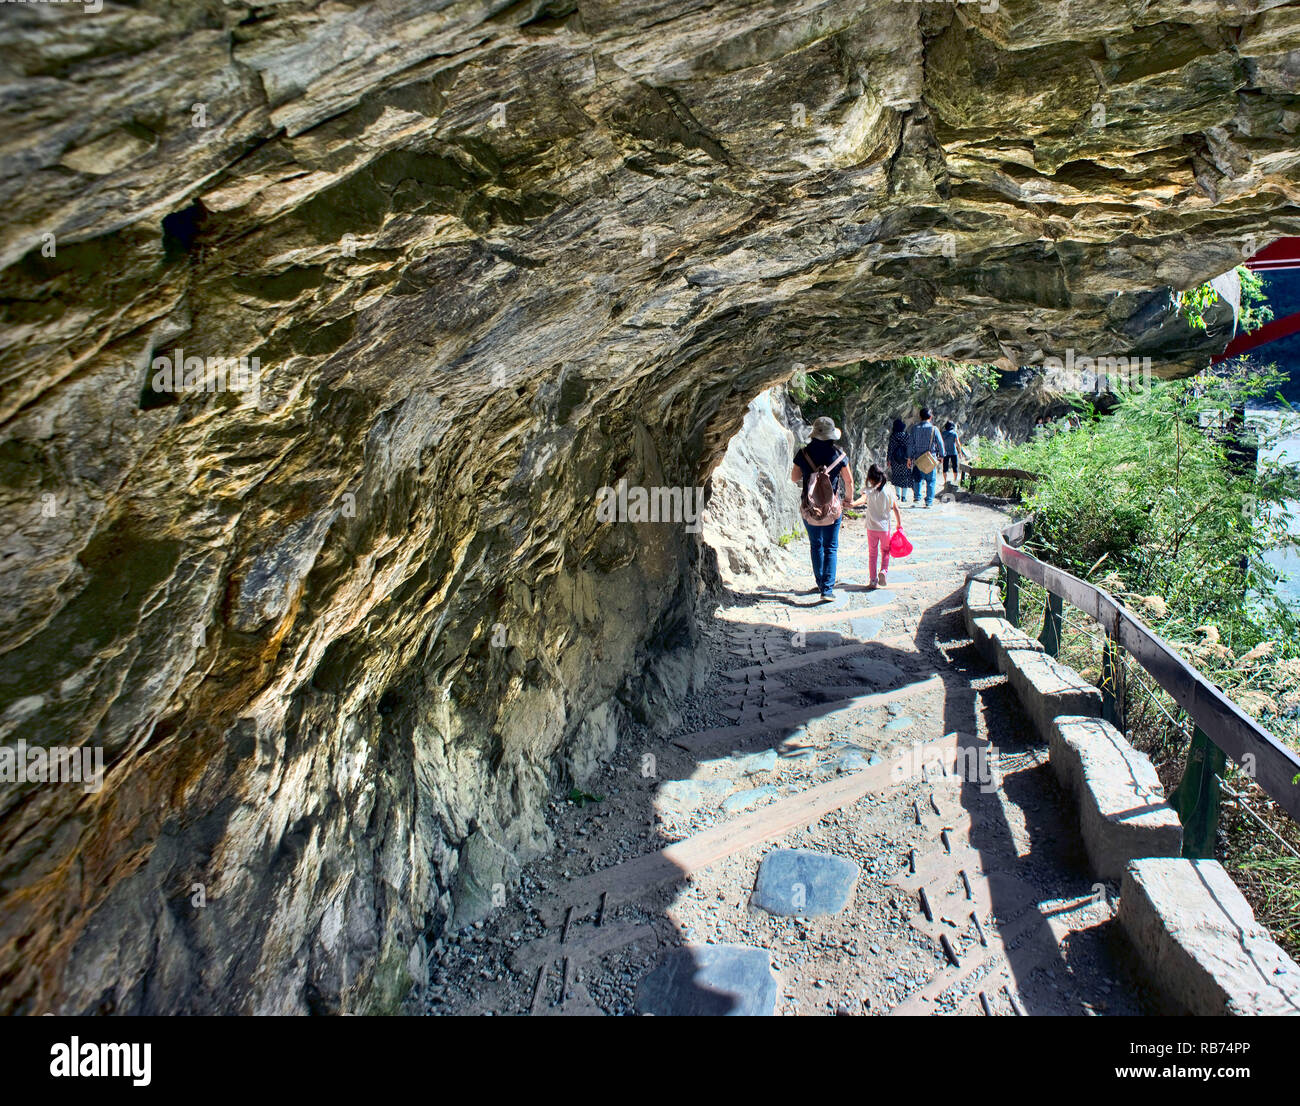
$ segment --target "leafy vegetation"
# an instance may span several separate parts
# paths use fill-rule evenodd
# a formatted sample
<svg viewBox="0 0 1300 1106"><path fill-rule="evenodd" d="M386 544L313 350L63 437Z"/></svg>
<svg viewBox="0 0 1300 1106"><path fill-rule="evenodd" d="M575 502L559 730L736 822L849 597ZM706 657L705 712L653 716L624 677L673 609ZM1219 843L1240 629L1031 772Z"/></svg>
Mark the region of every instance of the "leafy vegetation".
<svg viewBox="0 0 1300 1106"><path fill-rule="evenodd" d="M1047 434L1019 446L983 443L980 464L1045 473L1025 503L1036 515L1034 541L1044 558L1087 578L1117 577L1129 593L1161 596L1168 611L1167 626L1177 636L1215 619L1225 647L1248 650L1264 640L1290 641L1297 631L1297 616L1276 595L1276 573L1264 560L1265 553L1289 541L1285 501L1296 497L1296 473L1287 467L1269 463L1256 472L1252 457L1242 458L1231 432L1248 433L1230 414L1248 399L1275 394L1280 375L1239 369L1132 390L1110 416L1100 418L1086 401L1080 404L1082 424L1078 430Z"/></svg>
<svg viewBox="0 0 1300 1106"><path fill-rule="evenodd" d="M1273 320L1274 314L1271 307L1267 305L1262 276L1241 265L1237 270L1241 283L1242 296L1239 326L1245 333L1250 333Z"/></svg>
<svg viewBox="0 0 1300 1106"><path fill-rule="evenodd" d="M997 389L999 375L996 366L950 362L923 356L909 356L881 362L864 362L823 370L798 372L792 378L789 386L791 394L803 409L829 413L836 418L842 415L844 400L861 391L865 381L891 371L904 373L913 393L920 393L941 382L971 388L981 385L990 390Z"/></svg>
<svg viewBox="0 0 1300 1106"><path fill-rule="evenodd" d="M1244 333L1251 333L1273 319L1272 309L1267 305L1261 277L1243 265L1236 268L1241 288L1241 300L1238 326ZM1180 310L1194 329L1207 330L1205 312L1221 298L1211 283L1207 283L1180 295Z"/></svg>
<svg viewBox="0 0 1300 1106"><path fill-rule="evenodd" d="M1101 417L1083 405L1079 429L1053 432L1017 447L984 443L979 464L1043 473L1023 505L1036 516L1029 547L1041 558L1102 586L1129 605L1159 634L1241 706L1294 748L1300 749L1300 638L1297 612L1280 595L1276 573L1264 554L1290 542L1286 504L1300 497L1296 467L1269 462L1258 465L1241 441L1251 433L1239 415L1248 398L1274 398L1282 377L1241 364L1181 381L1165 381L1125 394L1111 415ZM1293 952L1300 952L1300 918L1286 913L1296 894L1283 886L1297 871L1286 852L1234 803L1224 807L1220 850L1259 913ZM1168 793L1181 777L1191 725L1174 701L1131 661L1126 712L1130 739L1153 758ZM1099 677L1100 629L1075 611L1069 615L1061 657L1092 678ZM1264 801L1248 780L1230 770L1226 778L1291 846L1300 849L1300 828ZM1032 588L1021 624L1035 630L1046 597ZM1268 445L1267 432L1260 428L1259 445Z"/></svg>
<svg viewBox="0 0 1300 1106"><path fill-rule="evenodd" d="M587 792L577 787L573 787L566 796L569 802L573 803L580 807L584 807L588 803L596 803L603 802L605 797Z"/></svg>

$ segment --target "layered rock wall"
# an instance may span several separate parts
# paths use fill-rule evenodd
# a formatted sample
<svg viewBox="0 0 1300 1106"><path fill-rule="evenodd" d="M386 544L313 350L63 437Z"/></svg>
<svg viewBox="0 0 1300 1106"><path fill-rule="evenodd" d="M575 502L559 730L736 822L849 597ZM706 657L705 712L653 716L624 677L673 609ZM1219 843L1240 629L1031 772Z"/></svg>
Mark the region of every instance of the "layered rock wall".
<svg viewBox="0 0 1300 1106"><path fill-rule="evenodd" d="M0 24L3 351L0 369L0 742L103 750L102 788L0 781L0 1005L19 1013L392 1010L423 973L428 946L547 842L545 797L608 750L624 718L660 719L691 678L692 609L709 582L697 535L674 523L600 523L595 507L602 486L704 487L755 394L809 367L917 353L1015 368L1076 345L1126 351L1133 296L1160 284L1184 289L1229 269L1255 243L1295 231L1300 4L1271 0L1091 0L1086 4L921 5L881 0L387 0L358 6L295 0L275 5L5 5Z"/></svg>
<svg viewBox="0 0 1300 1106"><path fill-rule="evenodd" d="M799 487L790 480L794 452L805 439L799 435L800 423L792 420L790 411L798 412L797 405L791 405L784 387L761 392L750 404L741 427L732 439L711 477L709 503L703 535L705 543L716 553L721 580L734 587L746 587L794 564L793 557L782 544L782 539L801 538L804 531L799 509Z"/></svg>

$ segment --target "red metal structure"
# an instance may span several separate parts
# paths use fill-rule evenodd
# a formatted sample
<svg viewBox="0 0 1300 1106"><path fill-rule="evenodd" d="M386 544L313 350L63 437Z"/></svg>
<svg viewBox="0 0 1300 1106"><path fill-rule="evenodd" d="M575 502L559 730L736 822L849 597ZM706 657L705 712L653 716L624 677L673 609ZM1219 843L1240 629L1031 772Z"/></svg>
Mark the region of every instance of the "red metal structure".
<svg viewBox="0 0 1300 1106"><path fill-rule="evenodd" d="M1212 357L1212 363L1218 363L1239 356L1259 347L1300 332L1300 312L1270 322L1250 334L1238 333L1220 355ZM1269 272L1300 267L1300 238L1284 237L1259 250L1243 263L1253 272Z"/></svg>
<svg viewBox="0 0 1300 1106"><path fill-rule="evenodd" d="M1258 251L1244 263L1247 268L1257 272L1300 267L1300 238L1292 237L1283 237Z"/></svg>

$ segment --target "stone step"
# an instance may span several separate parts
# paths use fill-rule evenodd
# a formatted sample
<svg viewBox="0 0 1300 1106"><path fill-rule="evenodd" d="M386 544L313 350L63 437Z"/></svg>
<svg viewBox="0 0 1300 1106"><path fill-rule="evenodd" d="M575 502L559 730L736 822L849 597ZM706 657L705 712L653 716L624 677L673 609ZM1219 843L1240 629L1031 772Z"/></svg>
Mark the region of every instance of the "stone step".
<svg viewBox="0 0 1300 1106"><path fill-rule="evenodd" d="M777 981L766 949L734 944L687 944L669 952L662 963L645 977L638 986L635 1003L639 1013L658 1016L772 1016L775 1012Z"/></svg>
<svg viewBox="0 0 1300 1106"><path fill-rule="evenodd" d="M929 677L894 689L872 692L836 701L788 710L765 712L761 722L703 730L672 739L673 744L690 752L696 752L723 744L735 744L751 737L796 727L802 723L815 719L844 719L855 712L944 688L944 680L937 673Z"/></svg>
<svg viewBox="0 0 1300 1106"><path fill-rule="evenodd" d="M820 649L810 649L801 655L725 671L722 676L732 679L773 675L798 669L809 664L818 663L875 649L889 649L904 645L913 645L913 638L908 635L897 635L892 637L868 641L852 642Z"/></svg>
<svg viewBox="0 0 1300 1106"><path fill-rule="evenodd" d="M510 969L520 973L534 971L542 965L566 958L576 966L592 959L597 959L615 950L635 944L656 945L658 940L653 927L648 925L617 924L586 927L577 933L563 934L554 933L520 946L510 957Z"/></svg>
<svg viewBox="0 0 1300 1106"><path fill-rule="evenodd" d="M1025 979L1036 969L1060 964L1061 958L1059 939L1064 935L1037 911L1032 911L1010 926L995 934L987 934L988 946L977 945L961 957L961 963L940 971L932 980L889 1011L890 1016L913 1016L935 1013L931 1005L940 995L968 980L988 964L1004 964L1014 956L1016 978Z"/></svg>
<svg viewBox="0 0 1300 1106"><path fill-rule="evenodd" d="M843 623L852 623L856 620L880 625L880 614L892 610L896 601L892 598L875 604L819 610L815 608L789 612L791 629L795 632L806 632L814 628Z"/></svg>
<svg viewBox="0 0 1300 1106"><path fill-rule="evenodd" d="M844 858L808 849L777 849L768 853L760 863L752 901L754 906L774 915L811 917L834 914L844 909L852 895L861 870L857 864Z"/></svg>

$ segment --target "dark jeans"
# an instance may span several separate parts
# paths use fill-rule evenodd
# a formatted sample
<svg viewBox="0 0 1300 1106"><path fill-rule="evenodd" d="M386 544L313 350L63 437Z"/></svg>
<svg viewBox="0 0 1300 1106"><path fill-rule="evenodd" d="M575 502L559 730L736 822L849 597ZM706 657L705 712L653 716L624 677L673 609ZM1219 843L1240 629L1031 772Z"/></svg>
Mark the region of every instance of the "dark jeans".
<svg viewBox="0 0 1300 1106"><path fill-rule="evenodd" d="M829 526L814 526L804 522L809 538L813 571L819 591L824 594L832 590L836 580L836 566L839 530L842 519Z"/></svg>
<svg viewBox="0 0 1300 1106"><path fill-rule="evenodd" d="M938 469L933 469L928 473L922 473L919 468L913 467L913 483L916 502L920 500L920 491L923 481L926 486L926 506L930 505L934 499Z"/></svg>

